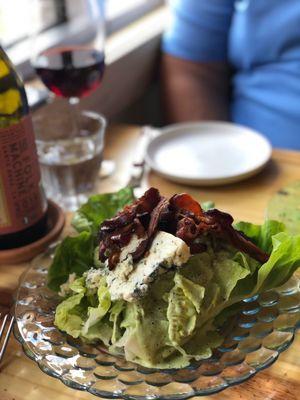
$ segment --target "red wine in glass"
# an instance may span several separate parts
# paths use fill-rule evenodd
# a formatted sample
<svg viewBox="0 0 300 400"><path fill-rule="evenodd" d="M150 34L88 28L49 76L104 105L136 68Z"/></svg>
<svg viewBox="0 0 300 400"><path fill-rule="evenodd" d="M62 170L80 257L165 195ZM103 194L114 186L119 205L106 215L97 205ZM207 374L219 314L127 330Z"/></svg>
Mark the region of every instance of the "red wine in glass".
<svg viewBox="0 0 300 400"><path fill-rule="evenodd" d="M87 95L100 85L104 72L105 64L104 57L104 53L93 49L75 46L77 47L52 48L38 55L34 62L34 66L37 73L47 88L58 96L69 98L81 98Z"/></svg>

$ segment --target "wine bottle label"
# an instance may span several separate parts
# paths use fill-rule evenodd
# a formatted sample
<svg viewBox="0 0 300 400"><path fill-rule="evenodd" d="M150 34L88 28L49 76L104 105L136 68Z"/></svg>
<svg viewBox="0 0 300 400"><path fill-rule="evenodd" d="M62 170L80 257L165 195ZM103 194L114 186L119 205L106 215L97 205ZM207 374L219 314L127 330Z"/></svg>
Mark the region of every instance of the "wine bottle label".
<svg viewBox="0 0 300 400"><path fill-rule="evenodd" d="M41 179L31 118L27 115L17 124L4 128L0 128L0 234L6 234L18 232L31 226L41 219L46 209L46 203L45 198L41 184Z"/></svg>

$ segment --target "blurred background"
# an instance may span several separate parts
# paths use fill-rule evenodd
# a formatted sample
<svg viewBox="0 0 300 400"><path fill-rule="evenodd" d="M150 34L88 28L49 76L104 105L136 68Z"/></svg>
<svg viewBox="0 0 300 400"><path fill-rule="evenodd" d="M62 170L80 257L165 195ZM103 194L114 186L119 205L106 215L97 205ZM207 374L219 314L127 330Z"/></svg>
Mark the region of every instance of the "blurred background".
<svg viewBox="0 0 300 400"><path fill-rule="evenodd" d="M158 61L161 35L166 25L168 12L166 0L98 0L102 15L102 28L105 38L104 52L105 50L106 68L104 77L101 87L82 100L80 107L102 113L111 121L118 122L160 125L161 121L159 106ZM81 0L0 0L0 42L17 68L25 83L30 105L36 110L42 103L48 107L64 107L65 100L57 98L49 103L49 93L38 79L30 61L33 49L33 37L38 33L41 43L48 47L62 44L65 37L72 38L78 42L79 38L83 44L91 39L93 35L93 28L85 16L86 8L86 2ZM36 12L32 14L32 6Z"/></svg>

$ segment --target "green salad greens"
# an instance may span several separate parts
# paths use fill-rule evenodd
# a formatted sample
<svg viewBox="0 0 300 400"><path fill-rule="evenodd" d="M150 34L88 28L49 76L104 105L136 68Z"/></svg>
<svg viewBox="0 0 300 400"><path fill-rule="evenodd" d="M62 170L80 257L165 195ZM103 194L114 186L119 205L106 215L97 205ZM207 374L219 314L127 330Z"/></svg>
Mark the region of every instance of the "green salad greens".
<svg viewBox="0 0 300 400"><path fill-rule="evenodd" d="M55 257L48 274L48 284L49 288L55 291L59 291L60 285L67 281L70 274L74 273L79 277L87 270L93 266L94 262L94 255L96 244L98 226L106 219L112 217L126 205L131 203L135 200L132 188L125 188L115 193L111 193L92 195L87 202L80 207L75 214L71 224L80 235L65 238L56 251Z"/></svg>
<svg viewBox="0 0 300 400"><path fill-rule="evenodd" d="M65 297L56 309L55 325L75 338L79 337L90 342L102 341L111 353L124 355L127 360L152 368L179 368L189 365L192 359L198 360L210 357L213 349L222 343L223 339L219 325L226 319L231 309L243 299L265 290L279 286L285 283L300 265L300 236L291 236L286 232L282 223L274 221L267 221L261 226L243 222L236 224L236 228L245 233L253 242L270 255L269 261L262 265L257 261L230 246L221 247L214 243L208 243L206 251L192 256L184 266L169 270L153 282L145 296L130 302L122 300L112 301L105 277L99 272L102 267L94 257L97 227L103 220L112 216L125 205L133 201L132 190L124 189L117 193L94 196L75 215L73 223L79 234L65 239L57 250L53 263L49 271L49 287L60 292Z"/></svg>

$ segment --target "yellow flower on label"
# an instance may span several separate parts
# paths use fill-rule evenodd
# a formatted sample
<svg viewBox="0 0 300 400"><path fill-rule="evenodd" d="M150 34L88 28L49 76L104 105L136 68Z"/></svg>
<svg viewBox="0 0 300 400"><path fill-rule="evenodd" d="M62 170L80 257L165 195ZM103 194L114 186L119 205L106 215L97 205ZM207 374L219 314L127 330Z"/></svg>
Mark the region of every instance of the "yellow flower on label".
<svg viewBox="0 0 300 400"><path fill-rule="evenodd" d="M10 73L8 65L2 60L0 60L0 78L2 78L6 76Z"/></svg>
<svg viewBox="0 0 300 400"><path fill-rule="evenodd" d="M14 89L10 89L0 94L0 114L12 114L20 107L21 103L21 98L20 93L18 90Z"/></svg>

